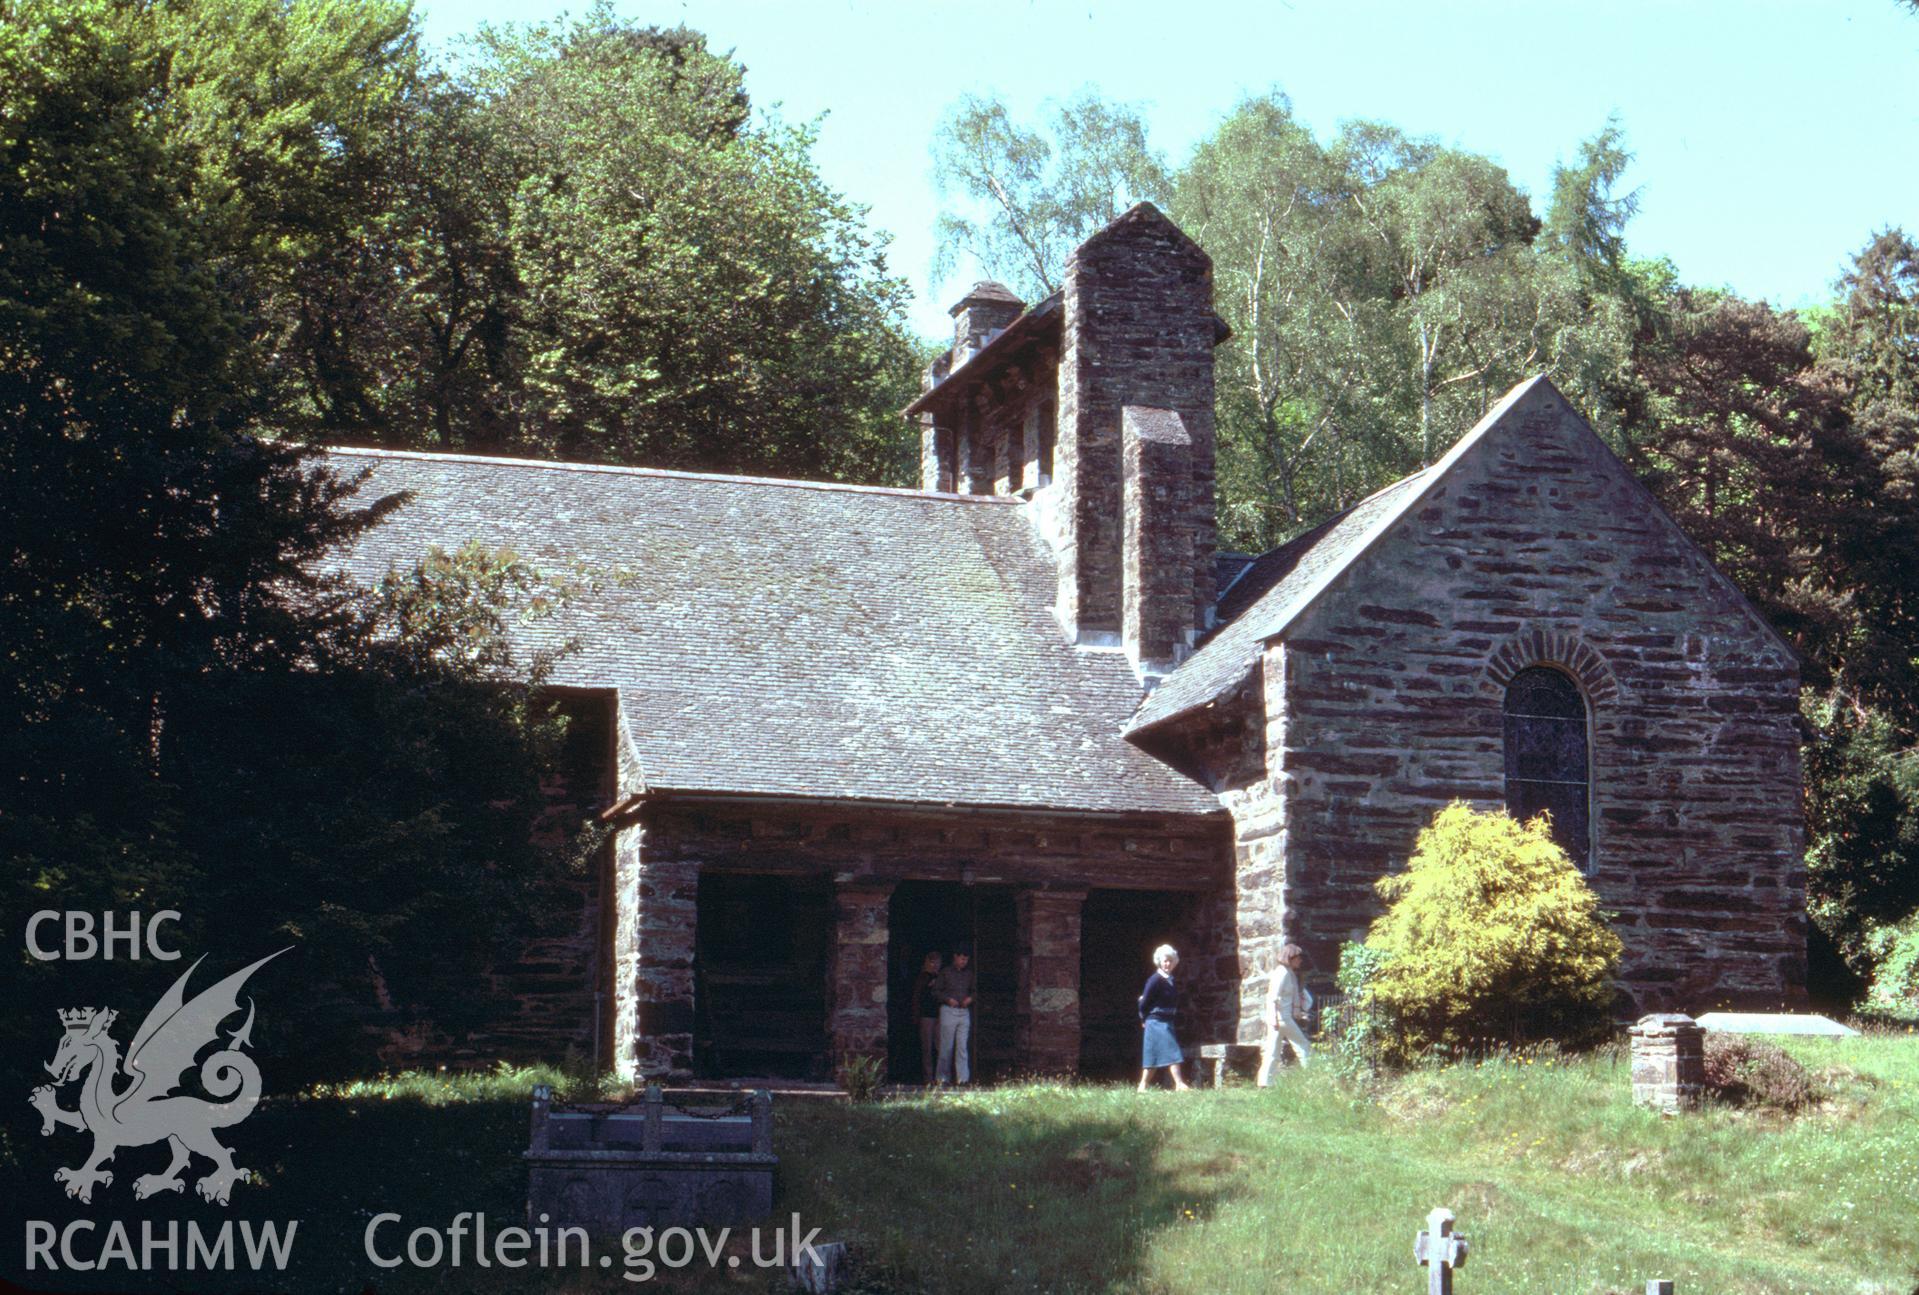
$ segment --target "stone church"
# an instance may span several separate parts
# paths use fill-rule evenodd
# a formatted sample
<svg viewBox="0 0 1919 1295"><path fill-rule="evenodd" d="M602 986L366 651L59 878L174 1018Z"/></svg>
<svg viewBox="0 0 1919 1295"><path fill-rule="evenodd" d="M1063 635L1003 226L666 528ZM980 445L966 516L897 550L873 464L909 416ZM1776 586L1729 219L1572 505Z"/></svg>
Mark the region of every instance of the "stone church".
<svg viewBox="0 0 1919 1295"><path fill-rule="evenodd" d="M1804 889L1796 656L1543 378L1516 388L1440 460L1263 556L1224 554L1215 547L1213 350L1223 339L1207 255L1152 206L1142 203L1078 248L1057 294L1030 306L984 282L954 307L954 342L907 413L921 430L923 482L917 491L426 453L335 450L329 462L371 497L406 491L410 501L362 540L347 566L366 579L472 540L513 550L545 571L591 577L560 615L516 629L532 647L574 642L556 671L593 764L576 796L612 828L598 873L519 973L521 1016L504 1035L521 1051L590 1050L622 1074L824 1074L844 1052L883 1054L910 1076L918 1048L905 994L925 950L971 944L980 980L974 1051L983 1071L1121 1071L1137 1062L1134 997L1160 941L1183 951L1184 1032L1192 1042L1252 1038L1265 961L1284 938L1302 943L1323 973L1376 910L1372 882L1407 858L1419 828L1450 800L1547 810L1623 935L1622 1012L1793 999L1804 986Z"/></svg>

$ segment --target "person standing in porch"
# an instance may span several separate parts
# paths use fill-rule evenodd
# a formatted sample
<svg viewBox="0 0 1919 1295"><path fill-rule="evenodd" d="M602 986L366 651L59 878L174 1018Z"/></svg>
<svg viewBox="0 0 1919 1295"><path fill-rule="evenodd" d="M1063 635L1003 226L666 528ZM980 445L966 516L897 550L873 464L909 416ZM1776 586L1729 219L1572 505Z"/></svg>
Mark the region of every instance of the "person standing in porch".
<svg viewBox="0 0 1919 1295"><path fill-rule="evenodd" d="M935 995L939 1005L937 1082L943 1087L951 1081L963 1086L971 1083L970 1052L971 1013L975 988L974 973L970 965L970 949L962 945L954 949L950 963L940 972L935 984Z"/></svg>
<svg viewBox="0 0 1919 1295"><path fill-rule="evenodd" d="M1282 1043L1291 1045L1302 1068L1310 1063L1311 1048L1297 1018L1310 1011L1311 1000L1300 979L1304 966L1304 950L1296 943L1287 943L1281 949L1270 980L1263 1011L1266 1030L1257 1082L1260 1087L1268 1087L1279 1060Z"/></svg>
<svg viewBox="0 0 1919 1295"><path fill-rule="evenodd" d="M919 1032L921 1069L921 1084L930 1086L935 1082L938 1041L938 1027L941 1003L935 992L943 964L942 954L937 950L929 950L924 957L921 970L914 979L911 994L912 1014Z"/></svg>
<svg viewBox="0 0 1919 1295"><path fill-rule="evenodd" d="M1174 1031L1178 1008L1178 990L1172 974L1178 962L1178 954L1171 945L1162 945L1154 951L1155 971L1148 979L1138 1002L1139 1016L1142 1028L1142 1071L1138 1085L1139 1091L1145 1092L1155 1071L1165 1069L1169 1071L1177 1090L1184 1091L1190 1087L1182 1077L1180 1067L1184 1059Z"/></svg>

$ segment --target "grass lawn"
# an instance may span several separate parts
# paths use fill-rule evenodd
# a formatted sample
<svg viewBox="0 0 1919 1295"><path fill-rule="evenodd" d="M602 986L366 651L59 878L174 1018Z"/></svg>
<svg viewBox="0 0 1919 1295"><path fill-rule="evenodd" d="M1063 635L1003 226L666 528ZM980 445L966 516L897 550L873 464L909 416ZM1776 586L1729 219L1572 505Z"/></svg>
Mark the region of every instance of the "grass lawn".
<svg viewBox="0 0 1919 1295"><path fill-rule="evenodd" d="M864 1291L1415 1292L1425 1289L1410 1247L1427 1210L1450 1206L1473 1247L1459 1292L1641 1293L1648 1277L1674 1278L1680 1294L1787 1292L1908 1295L1919 1285L1919 1034L1789 1042L1790 1051L1823 1076L1828 1097L1797 1119L1725 1109L1669 1120L1631 1107L1624 1055L1506 1060L1414 1073L1367 1091L1343 1087L1322 1071L1286 1071L1276 1089L1139 1095L1124 1087L1032 1085L860 1106L791 1100L777 1107L778 1211L858 1244L866 1258ZM496 1228L519 1222L524 1208L525 1072L483 1081L412 1079L267 1104L229 1139L265 1181L236 1189L232 1217L302 1220L287 1285L300 1290L632 1290L617 1261L610 1271L376 1271L361 1253L366 1219L383 1210L441 1229L460 1211L485 1211ZM14 1139L21 1217L59 1220L83 1213L50 1190L51 1166L78 1159L78 1141ZM757 1292L775 1288L769 1275L742 1268L653 1278L657 1286ZM134 1205L117 1179L112 1215L208 1218L199 1202ZM127 1175L147 1171L151 1150L125 1153ZM66 1289L139 1289L123 1276Z"/></svg>

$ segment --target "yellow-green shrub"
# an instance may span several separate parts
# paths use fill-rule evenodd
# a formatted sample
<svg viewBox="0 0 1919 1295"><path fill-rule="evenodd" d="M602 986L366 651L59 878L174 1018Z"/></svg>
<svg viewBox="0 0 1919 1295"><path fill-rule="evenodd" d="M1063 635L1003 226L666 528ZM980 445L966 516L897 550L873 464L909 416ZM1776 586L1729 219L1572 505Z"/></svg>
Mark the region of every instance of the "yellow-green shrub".
<svg viewBox="0 0 1919 1295"><path fill-rule="evenodd" d="M1372 927L1366 942L1384 958L1367 991L1388 1025L1388 1051L1401 1061L1432 1050L1451 1052L1494 1044L1516 1044L1547 1038L1580 1043L1608 1029L1614 972L1623 946L1599 910L1596 897L1563 849L1551 840L1544 816L1521 823L1503 811L1481 812L1455 801L1421 832L1406 872L1382 878L1376 885L1389 906Z"/></svg>

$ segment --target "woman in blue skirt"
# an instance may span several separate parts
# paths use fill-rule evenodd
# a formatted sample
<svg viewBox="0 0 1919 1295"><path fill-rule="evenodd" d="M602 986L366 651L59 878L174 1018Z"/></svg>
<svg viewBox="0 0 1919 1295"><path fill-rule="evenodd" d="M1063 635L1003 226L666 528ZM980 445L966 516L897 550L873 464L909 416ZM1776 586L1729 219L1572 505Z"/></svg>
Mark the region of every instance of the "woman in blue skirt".
<svg viewBox="0 0 1919 1295"><path fill-rule="evenodd" d="M1154 953L1155 971L1148 979L1138 1002L1139 1015L1143 1031L1142 1052L1142 1072L1139 1082L1139 1091L1145 1091L1154 1072L1161 1069L1169 1070L1176 1088L1183 1092L1190 1087L1181 1076L1180 1066L1184 1058L1175 1036L1174 1023L1177 1017L1178 995L1172 973L1178 962L1177 952L1169 945L1161 945Z"/></svg>

